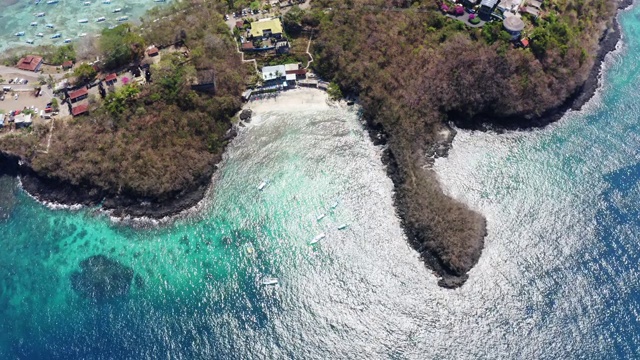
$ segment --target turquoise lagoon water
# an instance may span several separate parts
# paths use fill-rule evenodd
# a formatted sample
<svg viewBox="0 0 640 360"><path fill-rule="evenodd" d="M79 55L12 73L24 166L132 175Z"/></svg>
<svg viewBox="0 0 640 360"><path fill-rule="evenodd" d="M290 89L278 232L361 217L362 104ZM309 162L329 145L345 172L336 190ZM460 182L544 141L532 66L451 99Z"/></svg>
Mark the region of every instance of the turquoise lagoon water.
<svg viewBox="0 0 640 360"><path fill-rule="evenodd" d="M407 245L392 205L392 186L379 160L380 150L371 145L353 111L336 109L268 113L246 128L233 143L216 177L216 186L197 213L174 222L148 228L113 223L93 210L52 210L38 204L6 180L0 182L10 218L0 224L0 358L37 359L361 359L560 359L631 359L640 357L640 281L638 269L640 232L640 94L640 7L621 13L625 44L606 61L602 89L583 111L568 114L560 122L541 130L503 134L459 132L449 158L437 160L435 167L446 191L487 215L489 233L483 255L464 286L456 291L437 288L436 280ZM73 290L70 279L83 259L102 254L132 268L137 277L128 295L109 301L88 301ZM260 285L265 275L279 278L277 286ZM327 237L313 247L308 242L321 231ZM261 193L255 188L265 178L271 182ZM342 222L350 225L344 232L336 229ZM315 219L320 213L328 214L319 222Z"/></svg>
<svg viewBox="0 0 640 360"><path fill-rule="evenodd" d="M89 37L107 27L119 24L118 17L127 16L130 21L137 21L149 9L155 6L166 4L155 2L151 0L112 0L107 4L100 0L60 0L54 4L47 4L47 0L43 0L37 5L34 0L0 0L0 51L15 47L31 46L55 44L60 45L66 39L71 39L74 43L82 40L82 34ZM51 36L58 33L62 35L59 39L51 39ZM95 22L100 17L106 17L105 22ZM19 32L25 32L25 36L15 36ZM34 40L33 45L28 44L26 40ZM45 13L45 17L36 17L40 13ZM83 19L87 19L88 23L78 23ZM46 24L52 24L55 28L47 28ZM37 22L37 26L31 26L31 22ZM120 8L120 12L114 13L113 10ZM44 37L38 37L37 33L42 33ZM90 5L84 5L88 1Z"/></svg>

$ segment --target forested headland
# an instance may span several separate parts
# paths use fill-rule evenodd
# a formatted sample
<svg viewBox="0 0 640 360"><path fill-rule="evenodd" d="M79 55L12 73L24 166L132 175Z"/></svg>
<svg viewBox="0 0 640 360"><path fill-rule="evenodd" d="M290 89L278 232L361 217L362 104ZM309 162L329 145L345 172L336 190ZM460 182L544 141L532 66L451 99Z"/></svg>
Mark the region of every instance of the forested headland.
<svg viewBox="0 0 640 360"><path fill-rule="evenodd" d="M160 61L150 67L150 82L141 86L135 82L109 89L105 98L89 96L89 115L75 118L66 122L56 121L51 134L50 146L46 152L49 133L48 127L39 127L31 131L5 137L0 140L0 150L19 155L28 163L31 170L23 180L25 187L49 200L95 203L103 201L106 208L125 209L136 215L163 216L192 205L201 199L224 149L230 138L231 120L240 107L245 78L250 69L242 64L222 15L224 8L219 5L181 2L150 12L139 27L125 24L112 29L105 29L101 35L81 49L104 59L101 70L106 73L127 68L131 64L141 64L148 44L161 47L174 45L189 52L164 52ZM215 74L215 94L195 92L191 86L202 72ZM79 82L91 81L96 75L91 66L77 66L74 75L88 77ZM166 205L178 201L176 207Z"/></svg>
<svg viewBox="0 0 640 360"><path fill-rule="evenodd" d="M533 125L578 93L593 68L600 40L607 28L611 27L617 2L604 0L544 0L539 18L525 16L526 26L525 32L531 42L528 48L516 47L500 22L487 23L484 27L472 28L441 13L436 2L397 0L317 0L308 16L317 24L318 34L313 47L316 58L315 69L320 76L337 84L345 94L357 95L364 110L364 116L372 129L382 129L387 136L389 172L396 185L396 202L411 244L443 278L440 285L457 287L467 279L466 273L478 262L486 234L484 217L443 193L430 166L431 157L442 153L451 139L447 134L450 123L469 128L514 128Z"/></svg>

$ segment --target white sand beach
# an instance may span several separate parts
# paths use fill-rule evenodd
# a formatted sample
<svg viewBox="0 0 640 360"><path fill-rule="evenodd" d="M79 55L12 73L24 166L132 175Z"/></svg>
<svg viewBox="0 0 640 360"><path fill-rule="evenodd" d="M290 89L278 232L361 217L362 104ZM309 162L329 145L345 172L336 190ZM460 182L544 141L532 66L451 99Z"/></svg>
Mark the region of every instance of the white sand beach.
<svg viewBox="0 0 640 360"><path fill-rule="evenodd" d="M284 111L289 112L293 110L311 110L326 109L335 106L329 99L327 93L319 89L309 88L299 88L290 90L271 95L272 97L256 100L251 100L242 108L252 110L254 116L269 112L273 112Z"/></svg>

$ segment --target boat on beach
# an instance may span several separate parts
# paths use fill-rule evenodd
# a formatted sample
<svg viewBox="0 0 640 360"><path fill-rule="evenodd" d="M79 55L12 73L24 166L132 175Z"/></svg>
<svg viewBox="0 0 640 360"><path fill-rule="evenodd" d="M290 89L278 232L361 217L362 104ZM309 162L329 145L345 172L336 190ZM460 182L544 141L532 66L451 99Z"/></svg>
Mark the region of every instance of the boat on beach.
<svg viewBox="0 0 640 360"><path fill-rule="evenodd" d="M100 17L96 19L96 22L102 22L106 20L106 18L104 17Z"/></svg>
<svg viewBox="0 0 640 360"><path fill-rule="evenodd" d="M23 36L26 34L24 33L26 32L23 31L15 33L15 36Z"/></svg>
<svg viewBox="0 0 640 360"><path fill-rule="evenodd" d="M348 224L342 224L338 226L338 230L343 230L347 228L348 226Z"/></svg>
<svg viewBox="0 0 640 360"><path fill-rule="evenodd" d="M319 234L311 240L310 245L316 244L318 242L326 237L325 233L321 233Z"/></svg>
<svg viewBox="0 0 640 360"><path fill-rule="evenodd" d="M322 214L318 216L317 216L316 220L319 221L320 221L327 215L323 213L324 214Z"/></svg>

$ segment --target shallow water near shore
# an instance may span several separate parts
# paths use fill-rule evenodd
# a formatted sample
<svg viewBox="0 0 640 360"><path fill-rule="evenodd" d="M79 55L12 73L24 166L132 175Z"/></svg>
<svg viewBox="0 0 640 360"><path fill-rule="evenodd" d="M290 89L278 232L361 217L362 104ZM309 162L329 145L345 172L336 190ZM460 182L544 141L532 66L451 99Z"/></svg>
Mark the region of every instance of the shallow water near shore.
<svg viewBox="0 0 640 360"><path fill-rule="evenodd" d="M149 9L156 6L163 6L171 1L154 3L154 0L98 0L59 0L54 4L47 4L47 0L41 0L38 5L35 0L21 0L19 1L3 1L0 5L0 51L16 47L31 47L39 45L62 45L65 39L69 39L73 42L81 41L85 37L89 37L100 32L102 29L122 23L118 18L125 16L131 21L136 22ZM60 33L60 37L52 40L51 36ZM105 21L99 22L95 21L101 17L105 17ZM25 36L15 36L20 32L25 32ZM79 20L87 19L87 23L80 23ZM36 17L40 13L44 13L44 17ZM28 44L26 40L33 40L33 44ZM54 28L45 27L50 23ZM42 33L42 38L36 35ZM118 12L113 11L117 9L122 9ZM31 23L37 23L33 27Z"/></svg>
<svg viewBox="0 0 640 360"><path fill-rule="evenodd" d="M607 60L603 90L580 112L568 114L561 122L539 131L502 134L459 132L449 157L437 160L435 166L446 191L486 215L489 234L483 255L464 286L456 291L437 288L435 279L407 245L392 205L392 185L379 161L380 150L371 144L354 110L321 107L261 113L234 141L216 177L216 185L200 213L157 228L137 229L115 224L91 211L49 210L18 191L9 219L0 222L0 358L57 359L232 359L271 358L328 359L391 358L397 359L558 358L637 358L640 339L639 251L640 150L640 9L636 7L621 14L625 45ZM131 268L137 274L127 297L90 302L73 290L71 276L84 258L102 254ZM266 276L279 278L278 286L261 285ZM323 231L327 237L312 247L308 242ZM267 178L269 183L262 192L256 186ZM350 226L344 232L336 229L343 222ZM2 181L4 193L14 186Z"/></svg>

